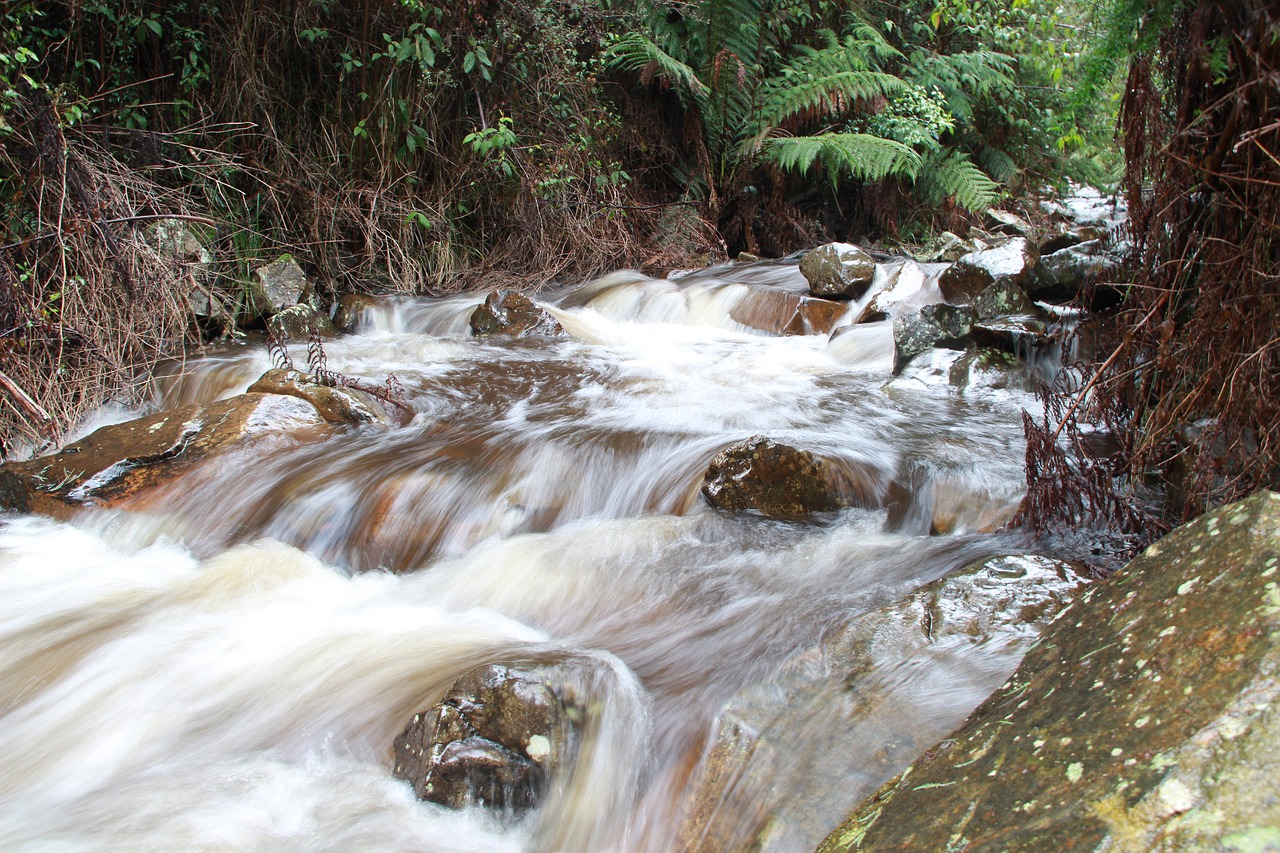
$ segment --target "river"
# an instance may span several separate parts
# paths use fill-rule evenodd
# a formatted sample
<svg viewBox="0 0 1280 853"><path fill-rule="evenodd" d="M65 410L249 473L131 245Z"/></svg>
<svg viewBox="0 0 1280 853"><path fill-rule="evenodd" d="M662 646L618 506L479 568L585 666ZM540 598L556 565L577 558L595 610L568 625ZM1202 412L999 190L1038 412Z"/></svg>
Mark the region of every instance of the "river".
<svg viewBox="0 0 1280 853"><path fill-rule="evenodd" d="M626 273L540 296L572 336L564 339L473 339L466 321L478 298L389 299L366 314L360 331L325 343L329 368L379 384L393 374L415 416L406 426L274 435L216 458L125 508L85 510L71 524L12 516L0 531L0 847L24 851L130 850L431 851L680 849L697 766L726 704L846 621L985 556L1027 548L1019 536L983 532L1024 490L1021 409L1036 405L1027 391L950 385L947 368L957 354L926 353L895 379L889 323L867 324L836 335L766 335L732 319L760 293L804 288L794 263L720 266L670 281ZM390 744L412 715L434 702L460 674L484 662L547 661L571 669L596 716L574 769L538 811L519 819L420 803L390 772ZM720 448L754 433L807 449L864 470L872 504L801 523L728 515L708 507L698 491L707 462ZM263 344L220 349L158 377L156 409L239 394L272 364ZM980 690L939 680L922 713L945 731L983 698ZM1001 680L1017 656L995 644L974 647L966 664ZM946 535L929 535L947 495L953 510ZM905 680L928 691L929 672L902 672ZM796 743L794 774L814 754ZM808 836L769 849L802 849Z"/></svg>

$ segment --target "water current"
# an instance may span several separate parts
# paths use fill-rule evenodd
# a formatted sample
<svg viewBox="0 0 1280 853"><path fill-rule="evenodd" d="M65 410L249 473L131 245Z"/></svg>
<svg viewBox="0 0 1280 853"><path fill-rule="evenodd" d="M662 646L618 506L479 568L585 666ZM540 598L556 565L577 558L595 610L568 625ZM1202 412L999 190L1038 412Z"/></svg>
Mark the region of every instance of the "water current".
<svg viewBox="0 0 1280 853"><path fill-rule="evenodd" d="M391 299L366 313L360 330L325 343L329 368L377 383L395 374L415 415L406 426L275 434L218 457L123 509L87 509L70 523L12 516L0 529L0 844L8 851L197 850L341 851L678 850L685 845L698 767L723 707L847 621L988 554L1017 552L1025 543L982 530L1023 488L1021 410L1034 402L1024 391L951 386L946 367L959 354L927 355L893 378L890 324L870 323L822 335L775 336L739 323L743 305L805 286L793 263L712 268L669 281L625 273L539 297L572 335L563 339L473 338L466 321L479 298ZM576 765L539 810L518 819L421 803L391 773L390 743L407 722L471 667L494 661L569 662L596 716ZM864 471L871 504L801 524L725 514L708 507L699 492L703 471L717 450L754 433L807 449ZM242 343L175 367L159 380L155 409L239 394L272 364L265 345ZM979 689L906 663L889 678L911 696L913 724L947 731L983 697ZM794 736L792 766L774 771L799 780L824 745L810 725ZM1017 656L994 644L972 648L965 665L1000 680ZM830 827L818 826L768 849L810 849ZM944 494L955 504L946 530L929 535Z"/></svg>

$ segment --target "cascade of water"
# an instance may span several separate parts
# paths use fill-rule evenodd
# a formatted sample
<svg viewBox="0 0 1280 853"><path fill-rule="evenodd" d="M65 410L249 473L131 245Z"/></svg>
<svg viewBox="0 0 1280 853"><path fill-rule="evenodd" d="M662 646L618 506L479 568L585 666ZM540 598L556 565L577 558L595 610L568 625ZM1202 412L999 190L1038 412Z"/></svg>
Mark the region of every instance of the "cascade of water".
<svg viewBox="0 0 1280 853"><path fill-rule="evenodd" d="M553 295L546 304L573 336L554 340L471 339L465 321L477 298L392 301L367 313L360 333L326 342L329 368L378 383L394 373L416 415L402 428L343 428L317 440L277 436L225 454L118 510L88 511L72 525L16 518L0 528L0 843L2 849L676 850L697 763L723 704L843 621L1016 542L972 535L917 536L891 517L895 491L922 470L1007 497L1021 491L1021 394L955 395L943 386L908 392L887 380L893 345L883 322L826 335L769 336L731 319L758 288L795 290L795 266L766 264L697 273L673 283L626 273ZM597 711L574 769L534 814L511 823L472 808L459 813L419 802L389 774L389 744L410 717L439 698L456 677L478 664L511 659L573 661L579 694ZM871 500L810 525L723 515L706 506L697 492L708 461L721 447L757 432L820 453L857 474ZM246 344L185 364L161 381L157 407L203 402L241 392L270 365L263 346Z"/></svg>

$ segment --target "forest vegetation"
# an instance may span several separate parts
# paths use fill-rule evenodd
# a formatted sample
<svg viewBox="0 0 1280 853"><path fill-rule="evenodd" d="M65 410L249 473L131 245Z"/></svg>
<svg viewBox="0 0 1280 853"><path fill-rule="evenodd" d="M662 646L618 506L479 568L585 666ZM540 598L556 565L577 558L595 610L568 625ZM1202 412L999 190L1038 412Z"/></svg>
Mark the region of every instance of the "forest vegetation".
<svg viewBox="0 0 1280 853"><path fill-rule="evenodd" d="M182 221L211 244L217 296L235 302L252 266L292 253L328 296L347 291L441 294L503 281L529 288L625 266L656 269L748 252L775 257L831 239L918 241L943 228L961 229L993 203L1033 210L1036 197L1074 182L1124 188L1134 215L1135 277L1119 312L1112 357L1088 369L1093 411L1121 436L1122 453L1104 460L1067 452L1032 465L1047 495L1070 478L1128 473L1131 485L1189 462L1173 435L1187 423L1211 422L1197 446L1229 450L1193 456L1178 512L1189 512L1277 476L1274 304L1280 103L1276 91L1276 12L1263 0L907 0L614 0L432 3L425 0L296 0L268 5L245 0L6 0L0 40L0 386L0 441L9 449L55 441L86 412L137 387L154 363L197 339L182 270L155 240L157 222ZM1159 519L1104 512L1100 496L1086 510L1122 526L1159 525ZM1086 414L1064 388L1055 411L1070 422ZM1233 361L1205 342L1229 335Z"/></svg>

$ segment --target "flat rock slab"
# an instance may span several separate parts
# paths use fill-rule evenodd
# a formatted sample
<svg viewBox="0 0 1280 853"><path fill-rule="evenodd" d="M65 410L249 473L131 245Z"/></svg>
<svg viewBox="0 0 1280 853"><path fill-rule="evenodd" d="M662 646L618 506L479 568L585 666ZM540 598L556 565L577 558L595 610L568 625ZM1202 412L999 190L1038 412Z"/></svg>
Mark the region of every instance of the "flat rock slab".
<svg viewBox="0 0 1280 853"><path fill-rule="evenodd" d="M1074 603L1053 624L1010 679L956 732L861 804L820 850L1179 851L1280 849L1280 639L1280 494L1263 492L1179 528Z"/></svg>
<svg viewBox="0 0 1280 853"><path fill-rule="evenodd" d="M146 488L167 481L196 462L250 435L325 424L313 404L290 396L250 393L204 405L189 405L124 423L106 426L53 455L0 466L0 503L4 508L65 518L82 506L115 504Z"/></svg>
<svg viewBox="0 0 1280 853"><path fill-rule="evenodd" d="M731 319L747 327L779 336L829 334L836 325L849 311L849 303L806 296L774 288L752 287L729 312Z"/></svg>

